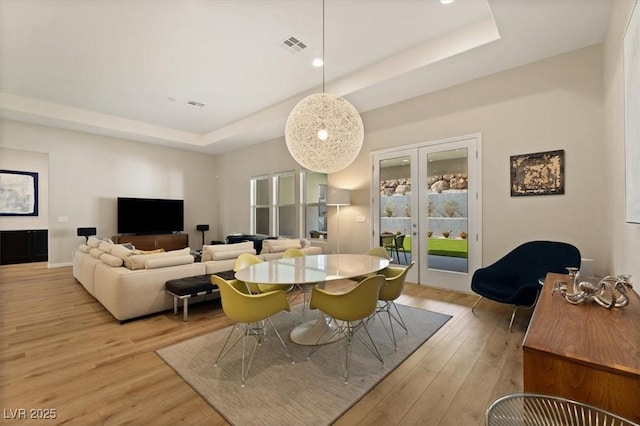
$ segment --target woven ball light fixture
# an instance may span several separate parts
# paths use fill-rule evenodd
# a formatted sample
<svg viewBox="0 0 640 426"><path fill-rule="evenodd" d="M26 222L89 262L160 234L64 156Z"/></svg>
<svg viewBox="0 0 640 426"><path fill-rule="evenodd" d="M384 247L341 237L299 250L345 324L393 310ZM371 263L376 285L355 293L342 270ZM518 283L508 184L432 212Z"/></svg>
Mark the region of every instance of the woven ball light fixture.
<svg viewBox="0 0 640 426"><path fill-rule="evenodd" d="M361 149L364 136L363 122L356 108L343 98L332 94L318 93L306 97L295 106L288 117L285 128L285 137L288 150L296 161L302 166L312 171L322 173L332 173L343 169L354 161Z"/></svg>
<svg viewBox="0 0 640 426"><path fill-rule="evenodd" d="M301 100L290 113L285 126L285 137L287 148L294 159L302 166L309 170L320 173L332 173L343 169L353 162L362 148L364 133L363 122L356 108L345 99L336 95L325 93L324 65L323 64L322 87L322 93L313 94ZM322 49L324 62L324 0L323 3L323 44Z"/></svg>

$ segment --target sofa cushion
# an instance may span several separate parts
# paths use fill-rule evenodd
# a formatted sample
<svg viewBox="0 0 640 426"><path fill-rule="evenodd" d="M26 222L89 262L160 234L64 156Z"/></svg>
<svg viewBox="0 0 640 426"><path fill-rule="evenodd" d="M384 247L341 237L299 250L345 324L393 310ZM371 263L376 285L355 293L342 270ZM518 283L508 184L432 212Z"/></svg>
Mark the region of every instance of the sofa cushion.
<svg viewBox="0 0 640 426"><path fill-rule="evenodd" d="M114 267L119 267L123 265L123 260L120 258L107 253L105 253L100 256L100 259L102 262Z"/></svg>
<svg viewBox="0 0 640 426"><path fill-rule="evenodd" d="M206 245L203 246L202 261L217 260L224 260L238 257L241 254L247 253L252 254L257 254L251 241L232 244Z"/></svg>
<svg viewBox="0 0 640 426"><path fill-rule="evenodd" d="M101 241L98 239L94 237L92 237L87 240L87 244L89 247L96 248L98 247Z"/></svg>
<svg viewBox="0 0 640 426"><path fill-rule="evenodd" d="M194 257L188 254L186 255L175 256L165 257L159 257L146 260L145 265L145 269L154 269L166 267L190 264L194 262Z"/></svg>
<svg viewBox="0 0 640 426"><path fill-rule="evenodd" d="M286 240L264 240L263 243L261 254L272 253L276 253L283 252L290 248L302 249L302 245L299 239L288 239Z"/></svg>
<svg viewBox="0 0 640 426"><path fill-rule="evenodd" d="M118 244L113 246L111 250L110 254L119 258L123 260L123 261L133 254L133 250L130 249L125 245Z"/></svg>
<svg viewBox="0 0 640 426"><path fill-rule="evenodd" d="M150 254L163 253L166 251L162 248L158 248L160 249L148 250L132 249L132 254L140 255L141 254Z"/></svg>
<svg viewBox="0 0 640 426"><path fill-rule="evenodd" d="M211 253L212 259L210 259L215 261L220 260L235 259L242 254L251 254L255 255L256 253L255 249L251 248L252 249L231 250L227 251L217 252Z"/></svg>
<svg viewBox="0 0 640 426"><path fill-rule="evenodd" d="M98 246L99 249L106 253L110 253L114 245L104 241L101 241Z"/></svg>
<svg viewBox="0 0 640 426"><path fill-rule="evenodd" d="M86 253L90 253L91 247L85 244L81 244L79 247L79 250L82 252Z"/></svg>
<svg viewBox="0 0 640 426"><path fill-rule="evenodd" d="M146 264L148 260L164 257L173 257L185 255L190 255L190 249L191 248L187 247L183 249L170 251L162 253L151 254L137 255L133 254L124 259L124 265L129 269L135 270L138 269L146 269Z"/></svg>
<svg viewBox="0 0 640 426"><path fill-rule="evenodd" d="M97 259L101 259L100 258L104 253L103 251L97 248L91 248L90 251L90 255L95 258Z"/></svg>

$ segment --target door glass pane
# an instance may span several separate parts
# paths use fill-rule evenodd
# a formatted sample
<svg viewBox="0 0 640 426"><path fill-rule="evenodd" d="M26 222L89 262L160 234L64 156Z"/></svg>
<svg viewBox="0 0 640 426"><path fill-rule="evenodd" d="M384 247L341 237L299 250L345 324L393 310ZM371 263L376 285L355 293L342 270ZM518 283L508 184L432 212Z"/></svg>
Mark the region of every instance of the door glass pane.
<svg viewBox="0 0 640 426"><path fill-rule="evenodd" d="M426 190L428 202L427 234L428 238L428 269L434 269L458 272L468 272L468 195L467 148L427 153L427 186Z"/></svg>
<svg viewBox="0 0 640 426"><path fill-rule="evenodd" d="M380 194L380 222L379 226L380 234L380 245L386 248L389 253L393 258L392 263L401 264L409 264L411 260L411 168L410 157L400 157L380 161L380 180L379 184Z"/></svg>

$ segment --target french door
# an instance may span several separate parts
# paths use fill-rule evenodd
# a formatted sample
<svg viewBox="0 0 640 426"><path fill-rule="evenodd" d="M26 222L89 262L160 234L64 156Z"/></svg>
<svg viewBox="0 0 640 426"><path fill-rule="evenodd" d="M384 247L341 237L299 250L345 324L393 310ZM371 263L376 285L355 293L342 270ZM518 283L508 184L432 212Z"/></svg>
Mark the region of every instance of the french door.
<svg viewBox="0 0 640 426"><path fill-rule="evenodd" d="M414 260L415 264L407 277L407 281L469 293L471 275L481 264L481 185L480 162L481 138L479 134L404 147L372 153L374 190L372 192L373 216L372 245L384 245L393 257L392 264L406 265Z"/></svg>

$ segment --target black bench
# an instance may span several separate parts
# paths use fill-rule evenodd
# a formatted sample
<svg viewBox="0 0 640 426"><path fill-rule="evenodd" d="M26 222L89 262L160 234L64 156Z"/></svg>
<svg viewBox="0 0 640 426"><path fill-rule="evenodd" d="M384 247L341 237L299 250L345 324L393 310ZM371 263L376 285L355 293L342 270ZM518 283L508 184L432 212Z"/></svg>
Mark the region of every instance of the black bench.
<svg viewBox="0 0 640 426"><path fill-rule="evenodd" d="M178 315L178 300L183 300L183 321L188 321L188 307L189 299L193 297L209 294L213 294L218 298L220 297L218 287L211 284L211 275L201 275L197 276L187 277L178 279L170 280L165 283L166 291L174 297L174 315ZM234 280L234 271L224 271L215 274L227 280Z"/></svg>

